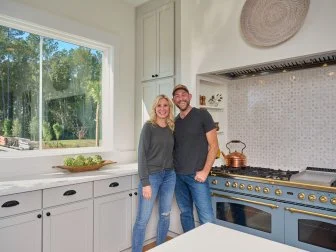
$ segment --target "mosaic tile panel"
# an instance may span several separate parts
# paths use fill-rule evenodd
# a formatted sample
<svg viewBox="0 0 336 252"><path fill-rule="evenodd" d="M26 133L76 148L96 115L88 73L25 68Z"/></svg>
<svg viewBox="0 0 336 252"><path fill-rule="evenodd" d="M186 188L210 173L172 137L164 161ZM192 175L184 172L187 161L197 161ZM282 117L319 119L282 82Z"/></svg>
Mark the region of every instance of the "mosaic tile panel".
<svg viewBox="0 0 336 252"><path fill-rule="evenodd" d="M303 169L307 166L329 168L336 168L336 66L332 66L277 74L231 81L228 86L228 139L238 139L246 143L247 147L245 151L248 161L248 165L292 170Z"/></svg>

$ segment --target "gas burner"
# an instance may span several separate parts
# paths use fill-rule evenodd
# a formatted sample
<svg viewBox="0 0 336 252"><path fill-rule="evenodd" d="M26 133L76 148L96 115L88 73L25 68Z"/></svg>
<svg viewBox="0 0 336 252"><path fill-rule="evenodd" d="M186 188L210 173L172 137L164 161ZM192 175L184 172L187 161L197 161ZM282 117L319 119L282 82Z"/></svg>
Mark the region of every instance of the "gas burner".
<svg viewBox="0 0 336 252"><path fill-rule="evenodd" d="M236 168L234 167L220 166L222 167L214 167L213 166L212 171L218 173L231 174L249 176L254 177L267 178L276 180L280 180L289 181L290 177L294 174L298 173L300 171L292 171L286 170L288 171L277 169L279 170L269 168L255 167L253 167L249 166Z"/></svg>

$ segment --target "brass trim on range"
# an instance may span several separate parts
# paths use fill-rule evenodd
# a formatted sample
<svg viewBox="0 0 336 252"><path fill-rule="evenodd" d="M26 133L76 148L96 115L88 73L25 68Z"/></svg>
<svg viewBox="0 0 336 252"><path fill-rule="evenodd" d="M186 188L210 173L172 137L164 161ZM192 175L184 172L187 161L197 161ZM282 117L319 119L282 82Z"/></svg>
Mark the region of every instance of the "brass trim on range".
<svg viewBox="0 0 336 252"><path fill-rule="evenodd" d="M285 207L285 211L286 210L292 213L300 213L308 215L320 217L329 219L336 220L336 216L334 216L323 214L312 212L304 210L297 209L295 208L291 208Z"/></svg>
<svg viewBox="0 0 336 252"><path fill-rule="evenodd" d="M214 197L214 196L219 197L229 199L241 201L255 204L263 206L269 207L273 209L279 208L279 206L272 204L262 202L251 200L246 199L242 198L229 196L216 193L213 193L212 191L211 196Z"/></svg>
<svg viewBox="0 0 336 252"><path fill-rule="evenodd" d="M258 182L268 183L274 185L284 185L286 186L299 188L316 190L321 191L327 192L336 193L336 187L332 187L317 185L308 184L304 183L288 181L284 181L271 179L254 177L241 175L224 174L220 172L217 172L211 171L210 175L213 176L223 177L226 178L239 179L251 181Z"/></svg>

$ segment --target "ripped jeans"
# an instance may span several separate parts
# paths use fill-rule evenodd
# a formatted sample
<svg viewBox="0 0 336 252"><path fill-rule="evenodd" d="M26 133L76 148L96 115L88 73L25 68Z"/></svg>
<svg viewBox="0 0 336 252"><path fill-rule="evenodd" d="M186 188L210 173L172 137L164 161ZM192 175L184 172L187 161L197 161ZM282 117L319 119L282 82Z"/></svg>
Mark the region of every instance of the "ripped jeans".
<svg viewBox="0 0 336 252"><path fill-rule="evenodd" d="M143 198L142 191L142 185L140 181L138 188L138 193L139 197L137 214L136 221L133 228L132 245L132 252L141 252L143 247L147 225L150 218L155 201L158 196L159 210L159 219L157 229L157 237L156 244L158 245L165 242L169 227L170 221L170 214L172 202L176 180L176 175L174 170L170 169L166 169L148 176L149 178L152 191L152 195L151 199L147 200Z"/></svg>

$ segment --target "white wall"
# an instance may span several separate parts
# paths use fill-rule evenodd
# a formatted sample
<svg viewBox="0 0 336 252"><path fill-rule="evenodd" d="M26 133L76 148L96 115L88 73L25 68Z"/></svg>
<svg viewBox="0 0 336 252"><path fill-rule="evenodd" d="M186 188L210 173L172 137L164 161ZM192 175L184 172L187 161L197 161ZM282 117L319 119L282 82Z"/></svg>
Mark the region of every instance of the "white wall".
<svg viewBox="0 0 336 252"><path fill-rule="evenodd" d="M203 73L259 63L320 52L332 50L336 49L336 34L334 28L336 17L334 13L336 9L336 1L332 0L311 0L309 10L304 23L300 30L292 38L277 46L266 48L259 48L249 45L242 37L240 29L240 14L245 0L183 0L181 3L181 63L182 67L181 74L182 82L190 84L193 89L195 88L195 79L197 73Z"/></svg>
<svg viewBox="0 0 336 252"><path fill-rule="evenodd" d="M121 0L105 0L93 1L73 0L69 1L65 0L59 0L55 1L49 0L0 0L0 14L6 15L50 28L95 40L101 39L100 42L112 44L115 49L115 68L114 77L115 81L114 92L114 116L113 120L114 126L114 147L117 152L109 153L103 155L118 161L133 161L135 157L134 148L134 104L135 96L134 92L135 52L135 10L133 6ZM8 159L1 159L0 177L8 176L19 173L21 174L41 172L50 170L50 165L59 163L62 159L62 156L49 158Z"/></svg>

